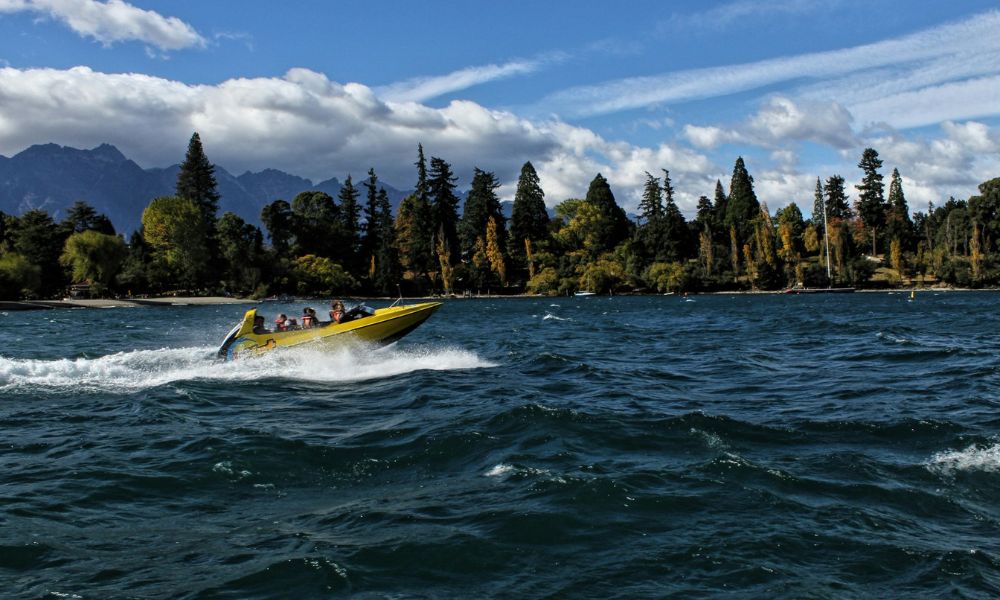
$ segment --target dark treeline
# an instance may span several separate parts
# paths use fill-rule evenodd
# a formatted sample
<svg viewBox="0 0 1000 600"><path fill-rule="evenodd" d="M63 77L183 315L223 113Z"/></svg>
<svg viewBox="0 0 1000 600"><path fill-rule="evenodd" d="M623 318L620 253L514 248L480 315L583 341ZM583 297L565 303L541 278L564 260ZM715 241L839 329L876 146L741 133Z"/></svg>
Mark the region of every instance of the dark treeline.
<svg viewBox="0 0 1000 600"><path fill-rule="evenodd" d="M219 216L214 171L195 132L178 176L176 195L152 199L143 213L141 227L124 240L108 219L80 200L58 224L45 211L31 210L19 217L0 214L0 297L7 299L60 296L73 284L86 283L91 296L182 292L192 294L276 295L506 293L564 294L583 289L596 292L659 292L779 289L786 286L889 285L939 281L970 288L1000 284L1000 177L979 185L980 194L963 201L952 199L911 216L898 170L893 169L887 194L877 151L866 148L858 164L863 176L852 204L841 174L817 180L811 220L793 202L772 215L754 192L753 180L741 157L736 160L728 189L718 180L713 195L700 197L695 218L688 222L676 205L669 170L647 174L636 222L631 221L616 201L608 182L597 173L584 198L563 200L550 220L537 173L529 161L520 171L510 222L502 214L496 174L476 168L461 212L452 165L437 156L426 160L422 146L417 149L415 188L393 216L389 200L373 168L359 185L348 175L337 198L315 191L271 202L261 212L265 232L230 212Z"/></svg>

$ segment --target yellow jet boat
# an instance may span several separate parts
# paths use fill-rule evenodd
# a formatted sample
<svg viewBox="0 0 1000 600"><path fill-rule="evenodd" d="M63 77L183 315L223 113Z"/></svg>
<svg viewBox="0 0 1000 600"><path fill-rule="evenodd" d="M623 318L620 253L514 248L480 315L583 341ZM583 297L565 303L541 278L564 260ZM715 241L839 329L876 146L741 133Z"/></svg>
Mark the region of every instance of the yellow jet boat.
<svg viewBox="0 0 1000 600"><path fill-rule="evenodd" d="M397 306L372 310L366 307L357 307L347 312L348 319L341 323L323 322L312 328L273 332L262 329L260 323L255 333L256 308L247 311L241 323L232 329L216 352L219 358L230 360L258 355L280 347L290 347L305 344L319 344L330 345L353 341L381 344L387 344L397 340L412 331L432 315L440 306L439 301Z"/></svg>

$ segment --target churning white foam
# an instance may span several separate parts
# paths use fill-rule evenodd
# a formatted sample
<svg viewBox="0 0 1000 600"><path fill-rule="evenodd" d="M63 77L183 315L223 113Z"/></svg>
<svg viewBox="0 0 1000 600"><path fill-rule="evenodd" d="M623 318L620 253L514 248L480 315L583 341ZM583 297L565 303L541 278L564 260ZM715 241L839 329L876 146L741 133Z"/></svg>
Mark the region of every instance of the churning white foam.
<svg viewBox="0 0 1000 600"><path fill-rule="evenodd" d="M971 471L1000 472L1000 444L995 444L989 447L973 445L963 450L953 450L935 453L926 465L930 470L943 475L952 475L958 471Z"/></svg>
<svg viewBox="0 0 1000 600"><path fill-rule="evenodd" d="M469 351L456 348L409 347L404 349L393 347L377 349L354 347L329 350L298 348L285 349L247 360L224 362L215 359L212 346L122 352L95 358L45 360L0 358L0 392L30 387L59 391L99 390L124 393L187 380L228 381L247 381L276 378L321 382L349 382L388 377L424 370L448 370L486 368L496 366Z"/></svg>

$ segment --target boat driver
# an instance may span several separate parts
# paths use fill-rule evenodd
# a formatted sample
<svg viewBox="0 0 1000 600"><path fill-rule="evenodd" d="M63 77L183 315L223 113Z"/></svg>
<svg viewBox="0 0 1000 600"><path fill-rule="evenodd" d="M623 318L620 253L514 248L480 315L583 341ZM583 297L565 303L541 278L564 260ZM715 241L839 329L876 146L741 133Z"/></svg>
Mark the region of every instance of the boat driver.
<svg viewBox="0 0 1000 600"><path fill-rule="evenodd" d="M265 318L257 314L254 318L254 324L252 330L254 334L266 334L271 332L265 328Z"/></svg>

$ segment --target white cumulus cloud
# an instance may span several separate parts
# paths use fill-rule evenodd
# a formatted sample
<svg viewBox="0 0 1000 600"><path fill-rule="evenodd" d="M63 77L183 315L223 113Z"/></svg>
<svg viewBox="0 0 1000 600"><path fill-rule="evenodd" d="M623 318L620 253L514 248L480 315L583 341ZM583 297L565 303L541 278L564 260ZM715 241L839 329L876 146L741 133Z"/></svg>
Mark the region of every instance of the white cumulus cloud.
<svg viewBox="0 0 1000 600"><path fill-rule="evenodd" d="M106 45L124 41L139 41L164 51L205 46L206 40L190 25L175 17L166 17L154 11L142 9L120 0L0 0L0 13L32 12L41 14L63 23L82 36L92 38Z"/></svg>

